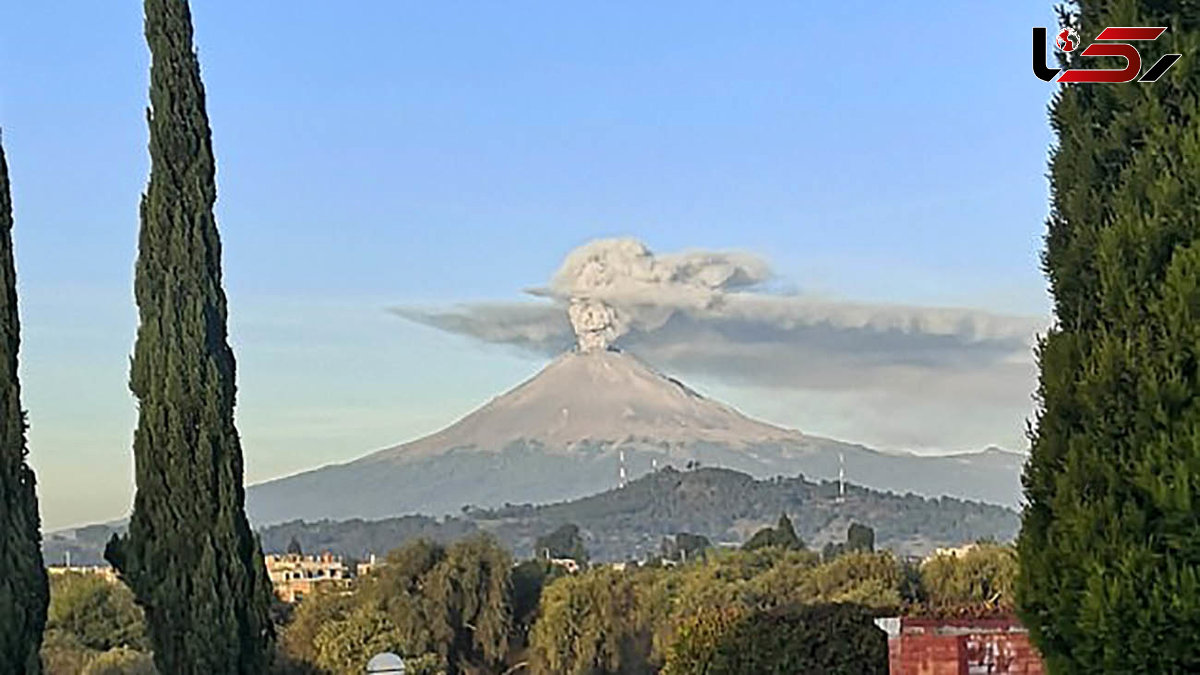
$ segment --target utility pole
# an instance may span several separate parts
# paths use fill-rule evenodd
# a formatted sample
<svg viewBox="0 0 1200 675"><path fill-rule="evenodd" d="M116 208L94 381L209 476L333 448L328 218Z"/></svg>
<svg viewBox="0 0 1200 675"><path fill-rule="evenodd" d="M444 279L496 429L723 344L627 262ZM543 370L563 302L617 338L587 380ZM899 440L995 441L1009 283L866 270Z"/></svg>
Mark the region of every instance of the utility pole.
<svg viewBox="0 0 1200 675"><path fill-rule="evenodd" d="M839 488L837 500L838 505L844 503L845 491L845 480L844 457L844 453L839 452Z"/></svg>

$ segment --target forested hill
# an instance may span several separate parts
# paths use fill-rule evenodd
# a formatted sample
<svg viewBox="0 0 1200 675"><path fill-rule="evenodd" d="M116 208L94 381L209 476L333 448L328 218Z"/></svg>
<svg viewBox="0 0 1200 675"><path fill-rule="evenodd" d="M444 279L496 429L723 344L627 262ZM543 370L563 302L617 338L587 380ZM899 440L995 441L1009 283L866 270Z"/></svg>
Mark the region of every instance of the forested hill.
<svg viewBox="0 0 1200 675"><path fill-rule="evenodd" d="M418 535L447 541L478 529L493 533L519 556L532 555L534 539L570 522L581 527L593 559L614 560L634 558L657 552L663 537L685 532L705 535L716 543L740 543L761 526L774 523L782 512L788 514L801 537L812 547L843 539L851 520L874 527L878 545L906 554L923 554L938 546L956 545L986 537L1006 542L1015 536L1020 520L1011 509L951 498L930 499L914 495L896 495L847 484L845 497L839 504L837 483L815 483L799 477L759 480L732 470L708 467L684 472L666 468L616 489L586 498L547 505L516 505L498 509L466 509L462 516L438 520L415 516L382 520L306 523L297 521L263 529L263 545L268 550L284 550L294 535L306 550L331 550L357 557L383 552Z"/></svg>
<svg viewBox="0 0 1200 675"><path fill-rule="evenodd" d="M741 543L760 527L774 522L783 513L788 513L799 535L811 546L842 540L851 521L874 527L878 544L905 554L922 554L934 548L987 538L1005 541L1014 538L1020 523L1016 512L1002 507L950 498L929 499L915 495L898 495L847 484L844 498L839 500L837 482L814 483L801 477L758 480L739 472L717 468L678 471L668 468L629 483L626 487L569 502L540 506L519 506L470 513L471 518L482 528L495 532L520 554L531 552L533 539L561 524L576 523L589 537L588 546L595 556L608 559L623 558L658 550L662 537L684 532L703 534L716 543Z"/></svg>
<svg viewBox="0 0 1200 675"><path fill-rule="evenodd" d="M424 516L408 516L371 521L359 520L306 522L294 521L261 529L263 547L268 552L285 550L294 537L307 552L328 551L357 558L380 554L418 537L449 541L480 530L492 533L518 556L532 556L534 540L569 522L580 526L593 560L620 560L640 557L657 552L664 537L684 532L705 535L715 543L741 543L760 527L774 523L783 512L789 515L797 532L811 548L843 539L850 522L864 523L875 529L877 546L906 554L922 555L939 546L950 546L986 538L1006 542L1014 537L1020 524L1017 513L1007 508L946 497L936 499L877 491L847 484L844 498L839 500L837 482L811 482L801 477L757 480L743 473L715 467L683 471L666 468L613 490L577 500L545 505L513 505L498 509L464 509L460 516L437 519ZM93 527L73 532L52 534L46 537L47 561L61 561L67 547L78 564L97 560L107 534Z"/></svg>

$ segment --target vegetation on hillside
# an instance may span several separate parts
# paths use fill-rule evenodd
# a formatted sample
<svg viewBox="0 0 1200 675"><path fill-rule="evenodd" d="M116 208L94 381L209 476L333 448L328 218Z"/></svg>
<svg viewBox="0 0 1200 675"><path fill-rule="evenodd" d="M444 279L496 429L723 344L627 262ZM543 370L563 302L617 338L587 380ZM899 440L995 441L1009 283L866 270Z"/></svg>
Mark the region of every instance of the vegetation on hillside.
<svg viewBox="0 0 1200 675"><path fill-rule="evenodd" d="M716 544L741 544L763 527L775 523L781 514L787 514L798 539L815 547L841 540L851 521L869 525L876 533L878 547L891 549L903 555L927 553L934 548L985 538L1007 541L1015 536L1019 521L1016 513L1001 507L944 497L937 499L887 493L848 484L844 500L839 500L836 483L815 483L800 477L757 480L746 474L722 468L699 468L688 472L667 468L643 477L621 488L573 501L540 506L526 505L469 513L474 523L511 545L518 556L532 555L535 538L563 524L575 523L584 531L587 548L596 560L624 560L645 558L660 549L662 537L685 532L704 535Z"/></svg>
<svg viewBox="0 0 1200 675"><path fill-rule="evenodd" d="M837 484L809 482L801 477L758 480L730 469L704 468L688 471L665 469L600 495L551 505L518 505L495 510L467 509L459 517L435 518L413 515L374 521L294 521L264 528L260 532L264 551L284 552L294 538L309 554L328 551L354 559L365 559L421 538L446 544L485 530L521 558L543 554L536 541L563 526L576 526L590 557L601 562L647 558L662 553L664 539L685 535L703 537L712 545L737 545L750 539L756 531L776 524L781 514L786 514L798 539L816 548L844 541L847 527L856 522L871 528L876 541L869 548L889 549L900 555L925 555L937 547L952 546L980 539L1007 541L1014 537L1020 520L1015 512L996 506L950 498L931 499L913 495L899 495L848 485L845 500L839 503ZM98 525L46 537L46 559L61 562L68 551L77 564L98 562L97 545L120 528Z"/></svg>
<svg viewBox="0 0 1200 675"><path fill-rule="evenodd" d="M284 552L293 540L307 553L318 553L328 551L354 559L367 559L372 554L381 555L407 542L421 539L448 544L480 531L474 522L464 518L447 518L441 520L421 515L410 515L376 521L355 520L306 522L297 520L261 529L259 533L264 552Z"/></svg>
<svg viewBox="0 0 1200 675"><path fill-rule="evenodd" d="M1065 86L1056 91L1049 114L1057 136L1048 171L1053 199L1043 259L1053 298L1055 324L1040 344L1040 408L1032 435L1032 456L1024 477L1027 500L1020 543L1021 576L1018 587L1022 616L1052 673L1147 672L1200 672L1200 523L1196 504L1200 492L1200 213L1200 66L1195 57L1200 40L1200 11L1194 3L1163 0L1080 1L1066 6L1061 19L1087 41L1108 26L1169 26L1158 40L1135 42L1145 70L1167 52L1185 55L1157 83ZM1062 56L1066 67L1114 67L1076 52Z"/></svg>
<svg viewBox="0 0 1200 675"><path fill-rule="evenodd" d="M319 522L311 525L299 521L266 528L261 532L266 550L281 550L295 536L307 551L327 550L357 558L395 547L416 536L450 541L478 530L488 531L521 558L543 553L537 541L562 527L576 527L591 558L601 561L643 559L661 552L663 538L686 533L705 537L712 543L740 544L786 514L798 540L816 545L841 541L850 523L869 524L876 537L875 547L892 549L901 555L929 553L932 549L982 539L1009 540L1016 534L1018 515L1005 508L950 498L931 499L913 495L896 495L848 485L844 502L838 502L836 484L810 482L800 477L758 480L730 469L704 468L688 471L665 469L600 495L552 505L522 505L493 510L472 509L461 517L436 520L414 516L376 521Z"/></svg>

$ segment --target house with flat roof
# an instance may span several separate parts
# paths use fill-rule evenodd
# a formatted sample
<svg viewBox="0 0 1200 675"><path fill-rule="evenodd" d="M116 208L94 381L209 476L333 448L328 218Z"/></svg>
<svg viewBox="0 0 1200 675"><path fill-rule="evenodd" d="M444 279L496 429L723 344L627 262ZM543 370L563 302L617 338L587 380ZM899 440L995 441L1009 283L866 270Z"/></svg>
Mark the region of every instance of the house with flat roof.
<svg viewBox="0 0 1200 675"><path fill-rule="evenodd" d="M335 556L327 552L319 556L305 555L294 553L265 555L264 559L275 593L283 602L294 603L322 587L332 588L348 586L352 578L348 567L340 556Z"/></svg>

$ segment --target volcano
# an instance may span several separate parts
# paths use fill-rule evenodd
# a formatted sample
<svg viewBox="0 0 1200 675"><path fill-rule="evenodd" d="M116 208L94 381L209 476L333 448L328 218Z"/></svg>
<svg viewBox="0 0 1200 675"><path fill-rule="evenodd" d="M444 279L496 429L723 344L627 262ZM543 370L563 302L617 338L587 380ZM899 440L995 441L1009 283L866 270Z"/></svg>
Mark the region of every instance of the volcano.
<svg viewBox="0 0 1200 675"><path fill-rule="evenodd" d="M414 442L372 455L379 460L400 460L438 455L451 448L468 447L498 451L514 442L531 441L569 453L578 444L599 441L678 443L703 442L742 445L759 442L800 438L799 434L750 419L732 408L706 398L678 381L660 374L635 357L614 350L571 352L560 356L535 376L444 430Z"/></svg>
<svg viewBox="0 0 1200 675"><path fill-rule="evenodd" d="M249 487L246 500L251 517L258 526L296 519L382 518L412 513L436 515L458 512L464 508L561 501L598 493L660 468L701 465L731 468L762 478L781 475L833 480L843 471L847 481L878 489L932 496L946 495L1014 506L1020 495L1019 475L1025 456L993 448L982 452L940 456L888 453L786 429L753 419L728 406L708 398L627 353L606 347L568 352L554 360L538 374L437 433L342 464L333 465Z"/></svg>

